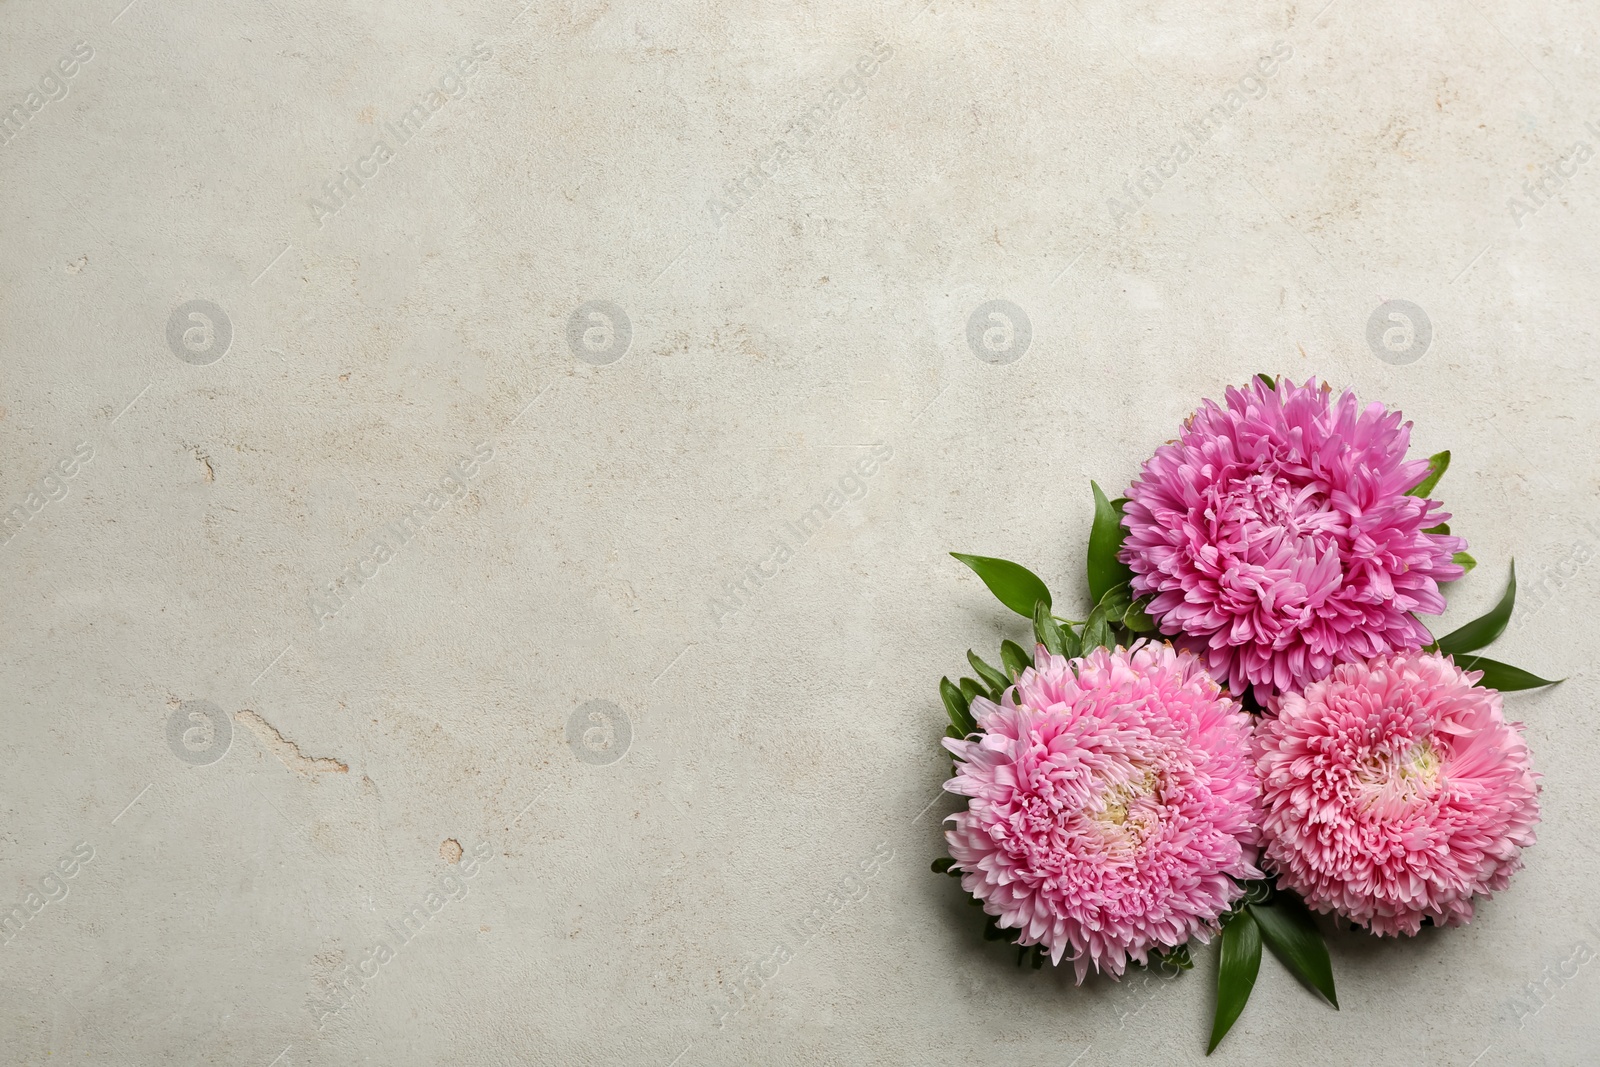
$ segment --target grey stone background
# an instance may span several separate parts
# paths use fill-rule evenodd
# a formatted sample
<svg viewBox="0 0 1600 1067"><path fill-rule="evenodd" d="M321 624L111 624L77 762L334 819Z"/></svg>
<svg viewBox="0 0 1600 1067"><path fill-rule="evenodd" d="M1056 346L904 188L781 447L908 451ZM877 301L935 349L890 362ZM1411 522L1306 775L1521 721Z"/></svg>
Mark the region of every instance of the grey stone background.
<svg viewBox="0 0 1600 1067"><path fill-rule="evenodd" d="M1568 682L1509 700L1545 777L1544 821L1526 870L1467 927L1392 944L1342 932L1331 937L1343 1011L1323 1008L1268 957L1254 998L1215 1063L1495 1065L1592 1063L1600 990L1593 606L1600 591L1594 296L1600 223L1600 16L1579 2L1395 4L1012 2L426 5L3 0L0 20L0 177L0 507L14 509L0 549L0 904L26 916L0 948L0 1060L20 1064L754 1064L1202 1062L1214 955L1178 981L1089 982L1017 968L930 861L941 852L938 676L1021 630L946 550L1002 555L1033 565L1065 600L1080 596L1092 477L1117 490L1198 401L1257 371L1324 376L1414 418L1416 454L1454 450L1442 491L1482 567L1453 589L1447 627L1491 604L1514 554L1523 575L1523 610L1493 654Z"/></svg>

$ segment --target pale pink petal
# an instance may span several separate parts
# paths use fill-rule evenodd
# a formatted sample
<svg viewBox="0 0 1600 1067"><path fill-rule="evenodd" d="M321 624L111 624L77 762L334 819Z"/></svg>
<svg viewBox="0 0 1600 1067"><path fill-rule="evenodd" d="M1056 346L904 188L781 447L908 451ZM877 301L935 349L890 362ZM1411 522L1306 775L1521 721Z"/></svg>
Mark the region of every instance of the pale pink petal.
<svg viewBox="0 0 1600 1067"><path fill-rule="evenodd" d="M1262 719L1257 730L1257 765L1265 796L1265 862L1279 873L1279 884L1300 893L1315 911L1338 913L1380 935L1416 934L1426 916L1439 926L1469 922L1473 897L1502 889L1521 864L1521 850L1535 843L1539 785L1518 725L1505 722L1499 693L1472 685L1476 677L1436 653L1404 653L1335 667L1330 676L1283 698L1276 716Z"/></svg>
<svg viewBox="0 0 1600 1067"><path fill-rule="evenodd" d="M1259 835L1259 787L1250 750L1250 719L1205 672L1199 659L1168 644L1139 642L1132 649L1098 650L1072 662L1042 649L999 705L975 700L979 739L945 741L960 762L946 789L970 798L967 809L950 817L946 837L963 885L1006 928L1018 930L1018 945L1044 945L1055 963L1071 958L1079 983L1092 968L1115 978L1150 953L1208 937L1242 891L1235 880L1261 877L1256 865Z"/></svg>

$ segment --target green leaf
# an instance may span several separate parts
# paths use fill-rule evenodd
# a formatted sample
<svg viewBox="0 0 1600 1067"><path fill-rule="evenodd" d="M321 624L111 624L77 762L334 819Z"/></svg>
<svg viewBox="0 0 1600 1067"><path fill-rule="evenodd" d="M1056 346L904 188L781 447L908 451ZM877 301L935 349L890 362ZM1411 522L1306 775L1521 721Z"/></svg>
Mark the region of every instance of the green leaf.
<svg viewBox="0 0 1600 1067"><path fill-rule="evenodd" d="M1096 483L1091 482L1095 507L1087 554L1087 575L1091 599L1096 603L1114 586L1132 580L1132 571L1116 558L1126 533L1120 524L1121 508L1111 502Z"/></svg>
<svg viewBox="0 0 1600 1067"><path fill-rule="evenodd" d="M1069 625L1061 626L1063 653L1067 658L1076 658L1081 655L1081 643L1078 633Z"/></svg>
<svg viewBox="0 0 1600 1067"><path fill-rule="evenodd" d="M1098 605L1103 609L1108 620L1114 622L1120 620L1132 604L1131 584L1123 582L1107 590L1100 600Z"/></svg>
<svg viewBox="0 0 1600 1067"><path fill-rule="evenodd" d="M1325 943L1310 914L1303 904L1286 892L1282 892L1269 904L1251 904L1246 908L1259 925L1264 942L1285 966L1302 981L1321 994L1337 1009L1338 1005L1329 955Z"/></svg>
<svg viewBox="0 0 1600 1067"><path fill-rule="evenodd" d="M1182 971L1192 969L1194 965L1189 944L1189 942L1163 950L1158 948L1150 951L1148 968L1169 977L1174 977Z"/></svg>
<svg viewBox="0 0 1600 1067"><path fill-rule="evenodd" d="M1435 646L1443 653L1455 655L1480 649L1490 644L1502 634L1511 617L1516 591L1514 560L1511 565L1508 585L1499 603L1489 612L1438 640Z"/></svg>
<svg viewBox="0 0 1600 1067"><path fill-rule="evenodd" d="M1448 468L1451 456L1450 451L1446 450L1429 457L1430 472L1427 476L1407 493L1407 495L1424 498L1428 497Z"/></svg>
<svg viewBox="0 0 1600 1067"><path fill-rule="evenodd" d="M1081 645L1083 655L1098 647L1110 647L1113 639L1104 608L1097 606L1091 613L1085 624Z"/></svg>
<svg viewBox="0 0 1600 1067"><path fill-rule="evenodd" d="M949 857L942 857L932 861L931 867L932 873L942 874L947 873L955 861Z"/></svg>
<svg viewBox="0 0 1600 1067"><path fill-rule="evenodd" d="M1264 373L1257 373L1256 377L1266 384L1271 389L1276 389L1276 381L1275 377Z"/></svg>
<svg viewBox="0 0 1600 1067"><path fill-rule="evenodd" d="M1010 684L1010 680L998 670L985 662L970 649L967 654L967 658L984 683L988 685L995 700Z"/></svg>
<svg viewBox="0 0 1600 1067"><path fill-rule="evenodd" d="M1156 631L1157 627L1155 621L1147 612L1148 605L1155 597L1151 594L1142 597L1132 602L1122 617L1122 624L1135 633L1150 633Z"/></svg>
<svg viewBox="0 0 1600 1067"><path fill-rule="evenodd" d="M1218 973L1216 1010L1207 1055L1212 1053L1240 1015L1253 989L1260 966L1262 943L1260 927L1248 911L1239 911L1223 929Z"/></svg>
<svg viewBox="0 0 1600 1067"><path fill-rule="evenodd" d="M986 695L982 686L975 680L964 676L959 683L962 694L970 704L978 698Z"/></svg>
<svg viewBox="0 0 1600 1067"><path fill-rule="evenodd" d="M1052 655L1065 655L1062 631L1050 613L1049 605L1041 601L1036 606L1033 618L1034 631L1037 642L1043 645Z"/></svg>
<svg viewBox="0 0 1600 1067"><path fill-rule="evenodd" d="M1446 523L1442 523L1432 527L1424 529L1422 532L1427 534L1442 535L1450 535L1450 526Z"/></svg>
<svg viewBox="0 0 1600 1067"><path fill-rule="evenodd" d="M1470 573L1477 565L1475 558L1468 553L1463 551L1454 553L1452 559L1455 564L1463 567L1465 572Z"/></svg>
<svg viewBox="0 0 1600 1067"><path fill-rule="evenodd" d="M1032 659L1025 650L1014 642L1007 640L1002 643L1001 650L1001 658L1007 672L1013 680L1019 677L1025 668L1032 667Z"/></svg>
<svg viewBox="0 0 1600 1067"><path fill-rule="evenodd" d="M1025 567L1002 559L958 553L950 553L954 557L970 567L1005 606L1024 617L1032 618L1036 602L1042 601L1049 607L1052 598L1043 581Z"/></svg>
<svg viewBox="0 0 1600 1067"><path fill-rule="evenodd" d="M1504 692L1518 691L1558 684L1565 679L1546 680L1519 668L1481 656L1466 655L1453 657L1457 666L1466 671L1483 671L1483 677L1475 684Z"/></svg>
<svg viewBox="0 0 1600 1067"><path fill-rule="evenodd" d="M977 730L976 724L970 713L968 701L959 688L946 677L942 677L940 683L940 693L952 724L964 737Z"/></svg>

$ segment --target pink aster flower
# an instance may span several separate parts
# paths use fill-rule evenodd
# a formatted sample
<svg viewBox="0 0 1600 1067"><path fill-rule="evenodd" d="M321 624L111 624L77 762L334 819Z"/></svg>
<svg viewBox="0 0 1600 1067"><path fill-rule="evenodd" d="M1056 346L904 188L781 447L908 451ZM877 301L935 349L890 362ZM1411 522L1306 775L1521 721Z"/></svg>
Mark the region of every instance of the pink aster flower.
<svg viewBox="0 0 1600 1067"><path fill-rule="evenodd" d="M1521 864L1520 851L1534 843L1539 785L1518 725L1505 722L1499 692L1473 686L1481 673L1465 672L1437 653L1409 653L1336 667L1330 677L1284 698L1276 718L1263 718L1258 729L1258 766L1265 794L1266 863L1279 871L1280 884L1299 892L1314 910L1341 914L1381 935L1416 934L1425 916L1438 925L1461 925L1472 918L1472 896L1502 889Z"/></svg>
<svg viewBox="0 0 1600 1067"><path fill-rule="evenodd" d="M1219 918L1243 892L1234 879L1256 878L1259 793L1250 751L1250 720L1189 655L1164 644L1137 643L1131 650L1098 650L1072 662L1038 648L1035 662L996 704L980 697L972 703L981 734L943 742L962 762L945 789L970 798L967 810L951 816L946 838L963 886L1003 928L1020 930L1018 945L1044 945L1057 965L1069 949L1081 984L1091 963L1101 972L1120 977L1130 959L1147 964L1149 952L1208 938Z"/></svg>
<svg viewBox="0 0 1600 1067"><path fill-rule="evenodd" d="M1124 561L1133 569L1135 594L1156 594L1148 611L1178 644L1203 654L1209 671L1240 694L1250 685L1265 706L1278 694L1329 674L1335 664L1425 646L1432 637L1412 612L1439 614L1445 606L1437 584L1463 576L1452 554L1467 547L1463 539L1423 531L1448 519L1435 502L1405 495L1428 474L1426 460L1406 461L1410 425L1378 403L1362 407L1348 390L1335 400L1328 386L1280 380L1275 389L1258 378L1245 388L1228 389L1225 409L1208 400L1186 423L1178 440L1158 448L1126 495Z"/></svg>

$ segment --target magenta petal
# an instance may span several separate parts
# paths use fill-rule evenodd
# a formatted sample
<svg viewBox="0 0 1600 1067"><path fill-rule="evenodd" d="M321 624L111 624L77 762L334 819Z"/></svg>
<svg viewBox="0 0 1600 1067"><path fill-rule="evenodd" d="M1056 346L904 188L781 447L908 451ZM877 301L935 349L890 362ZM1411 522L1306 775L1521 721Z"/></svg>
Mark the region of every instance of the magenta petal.
<svg viewBox="0 0 1600 1067"><path fill-rule="evenodd" d="M1209 667L1237 691L1253 686L1264 704L1327 674L1334 664L1421 647L1428 639L1410 612L1436 613L1444 609L1437 585L1462 576L1452 556L1467 546L1462 538L1422 532L1448 518L1435 501L1406 496L1427 464L1406 459L1410 425L1378 403L1361 406L1349 391L1337 397L1313 379L1301 387L1282 379L1274 389L1257 378L1248 387L1228 389L1225 408L1208 399L1186 423L1178 440L1157 450L1126 495L1124 561L1133 569L1135 592L1158 594L1148 609L1164 634L1187 636L1210 648Z"/></svg>

